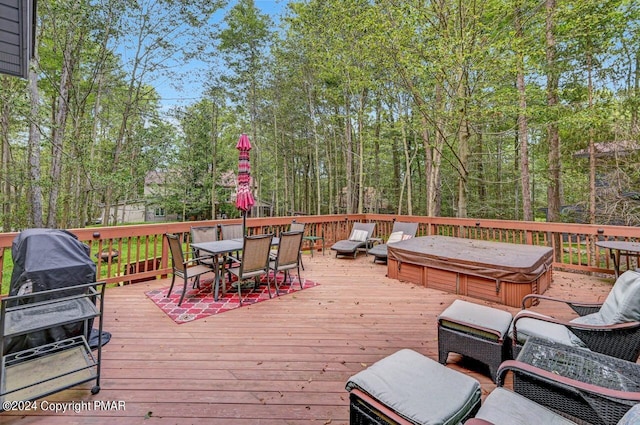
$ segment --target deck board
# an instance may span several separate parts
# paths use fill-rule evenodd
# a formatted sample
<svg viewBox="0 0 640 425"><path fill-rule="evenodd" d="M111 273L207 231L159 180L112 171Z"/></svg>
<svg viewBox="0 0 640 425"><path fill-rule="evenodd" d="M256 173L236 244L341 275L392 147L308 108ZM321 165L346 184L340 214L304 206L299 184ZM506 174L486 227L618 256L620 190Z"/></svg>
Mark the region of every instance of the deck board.
<svg viewBox="0 0 640 425"><path fill-rule="evenodd" d="M91 382L47 397L47 402L125 401L126 410L83 410L79 412L56 413L41 411L0 413L1 424L74 424L252 424L348 424L348 395L344 388L349 377L378 360L402 348L410 348L437 360L436 317L458 296L386 278L386 266L372 263L372 257L361 255L356 259L336 259L328 251L326 256L305 254L303 277L318 282L319 286L193 322L177 325L144 295L146 291L167 286L168 280L158 280L106 289L104 327L113 336L103 350L101 392L93 397L90 393ZM593 301L604 300L613 280L554 271L554 280L546 295ZM447 366L480 380L484 396L496 387L473 363L451 354ZM558 311L558 305L542 302L535 310L561 316L569 314L566 308ZM458 297L514 312L518 309L466 297Z"/></svg>

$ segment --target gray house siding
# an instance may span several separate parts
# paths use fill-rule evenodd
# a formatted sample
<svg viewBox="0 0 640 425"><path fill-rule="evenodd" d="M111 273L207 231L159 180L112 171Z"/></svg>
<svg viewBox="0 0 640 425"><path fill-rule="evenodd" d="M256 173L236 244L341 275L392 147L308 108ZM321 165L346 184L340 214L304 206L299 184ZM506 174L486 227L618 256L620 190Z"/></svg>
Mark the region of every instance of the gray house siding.
<svg viewBox="0 0 640 425"><path fill-rule="evenodd" d="M0 0L0 73L3 73L24 78L28 77L29 61L33 54L35 13L36 4L35 0Z"/></svg>

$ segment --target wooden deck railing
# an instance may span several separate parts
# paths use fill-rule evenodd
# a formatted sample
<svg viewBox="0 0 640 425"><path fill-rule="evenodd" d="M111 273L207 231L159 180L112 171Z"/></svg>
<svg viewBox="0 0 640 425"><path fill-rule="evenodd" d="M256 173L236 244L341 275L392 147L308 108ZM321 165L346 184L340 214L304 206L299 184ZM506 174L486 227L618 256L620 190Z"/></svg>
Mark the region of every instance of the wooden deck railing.
<svg viewBox="0 0 640 425"><path fill-rule="evenodd" d="M384 238L390 234L394 220L419 222L418 236L431 235L441 235L516 243L550 246L554 248L554 267L572 271L591 272L613 274L613 265L607 252L594 244L599 240L640 240L640 228L633 227L496 220L463 219L439 217L404 216L371 214L338 215L252 218L247 220L248 231L252 234L273 232L277 233L287 229L292 220L307 224L306 233L324 237L325 247L330 247L335 241L348 238L353 223L359 221L377 222L374 236ZM99 272L98 278L109 283L124 283L150 279L171 272L167 245L162 236L167 232L183 234L188 249L189 231L192 226L242 223L240 219L192 222L169 223L96 228L68 229L91 248L92 257L96 260ZM6 292L6 283L10 277L12 266L10 255L11 244L17 233L0 233L0 269ZM623 258L623 267L636 267L639 260L637 256Z"/></svg>

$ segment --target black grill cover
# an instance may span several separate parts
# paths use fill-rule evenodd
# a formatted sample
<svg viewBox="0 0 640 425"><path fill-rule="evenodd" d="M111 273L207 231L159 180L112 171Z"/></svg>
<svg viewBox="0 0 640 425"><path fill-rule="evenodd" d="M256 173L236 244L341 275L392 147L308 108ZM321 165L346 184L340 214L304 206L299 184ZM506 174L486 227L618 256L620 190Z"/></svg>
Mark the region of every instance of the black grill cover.
<svg viewBox="0 0 640 425"><path fill-rule="evenodd" d="M96 266L90 256L90 248L85 244L79 241L76 236L66 230L48 229L29 229L20 233L14 240L12 244L12 253L14 265L9 291L9 295L24 295L82 284L96 282ZM71 324L12 338L5 347L6 352L16 352L43 344L81 335L84 330L83 322ZM90 332L91 323L87 328ZM67 295L63 293L55 296Z"/></svg>

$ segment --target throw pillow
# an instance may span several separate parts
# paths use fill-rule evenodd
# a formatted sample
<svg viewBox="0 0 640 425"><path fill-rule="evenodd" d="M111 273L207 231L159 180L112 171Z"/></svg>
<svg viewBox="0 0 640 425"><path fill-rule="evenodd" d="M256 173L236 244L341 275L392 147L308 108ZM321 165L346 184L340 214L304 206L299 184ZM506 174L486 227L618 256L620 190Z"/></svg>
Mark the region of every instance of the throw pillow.
<svg viewBox="0 0 640 425"><path fill-rule="evenodd" d="M403 240L403 232L401 231L397 231L392 233L391 233L388 239L387 244L399 242L399 241Z"/></svg>
<svg viewBox="0 0 640 425"><path fill-rule="evenodd" d="M366 230L362 230L354 229L351 234L348 240L362 242L366 242L366 241L368 237L368 233Z"/></svg>
<svg viewBox="0 0 640 425"><path fill-rule="evenodd" d="M402 238L403 242L405 240L411 239L413 236L410 234L403 234Z"/></svg>

